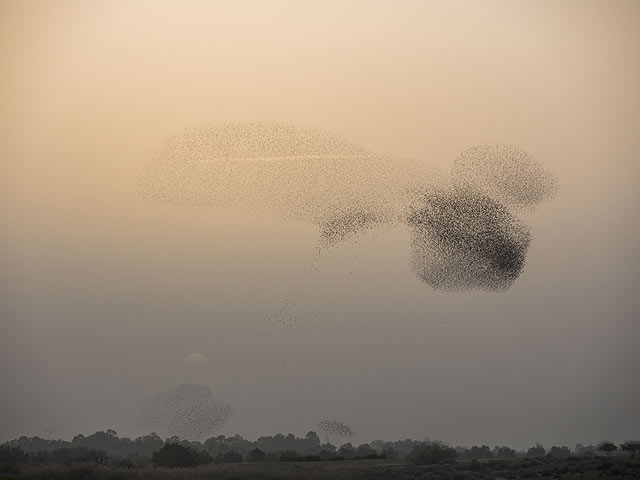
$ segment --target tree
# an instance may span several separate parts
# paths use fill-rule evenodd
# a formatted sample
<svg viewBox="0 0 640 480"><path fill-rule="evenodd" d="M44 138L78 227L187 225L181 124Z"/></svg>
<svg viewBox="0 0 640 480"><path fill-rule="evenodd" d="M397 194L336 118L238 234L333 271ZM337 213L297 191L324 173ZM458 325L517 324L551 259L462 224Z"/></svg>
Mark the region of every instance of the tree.
<svg viewBox="0 0 640 480"><path fill-rule="evenodd" d="M558 458L566 458L570 456L571 456L571 452L569 448L566 446L552 446L549 451L548 455L551 457Z"/></svg>
<svg viewBox="0 0 640 480"><path fill-rule="evenodd" d="M545 449L542 444L538 443L535 446L528 449L526 456L530 458L540 458L544 457L546 452Z"/></svg>
<svg viewBox="0 0 640 480"><path fill-rule="evenodd" d="M136 452L146 456L151 456L153 452L158 450L162 448L165 442L154 432L144 436L138 437L134 440L134 444L136 447Z"/></svg>
<svg viewBox="0 0 640 480"><path fill-rule="evenodd" d="M429 442L414 446L408 457L408 460L415 464L422 465L444 463L451 463L456 461L457 453L455 449L443 443L437 442Z"/></svg>
<svg viewBox="0 0 640 480"><path fill-rule="evenodd" d="M515 458L517 455L517 451L507 446L502 446L500 447L496 447L493 452L495 457L498 458Z"/></svg>
<svg viewBox="0 0 640 480"><path fill-rule="evenodd" d="M320 444L320 439L316 432L314 431L309 431L305 436L306 439L311 442L315 444Z"/></svg>
<svg viewBox="0 0 640 480"><path fill-rule="evenodd" d="M134 463L131 459L127 458L123 459L121 459L114 462L114 466L117 468L124 469L132 469L135 467Z"/></svg>
<svg viewBox="0 0 640 480"><path fill-rule="evenodd" d="M399 458L399 454L397 450L396 450L390 446L384 448L382 455L383 455L388 459L397 459Z"/></svg>
<svg viewBox="0 0 640 480"><path fill-rule="evenodd" d="M350 442L347 442L340 447L337 452L337 455L346 459L352 459L355 455L355 450Z"/></svg>
<svg viewBox="0 0 640 480"><path fill-rule="evenodd" d="M244 460L241 454L235 451L228 451L223 454L221 453L217 455L215 459L215 463L240 463Z"/></svg>
<svg viewBox="0 0 640 480"><path fill-rule="evenodd" d="M88 461L93 461L99 465L103 465L107 463L108 457L106 451L102 450L90 449L87 455Z"/></svg>
<svg viewBox="0 0 640 480"><path fill-rule="evenodd" d="M291 450L283 450L280 454L279 461L282 462L292 462L299 461L303 458L296 452Z"/></svg>
<svg viewBox="0 0 640 480"><path fill-rule="evenodd" d="M254 448L254 449L250 451L247 455L247 461L250 462L263 462L266 455L266 453L258 448Z"/></svg>
<svg viewBox="0 0 640 480"><path fill-rule="evenodd" d="M213 460L209 453L205 451L198 452L194 449L175 443L167 443L159 450L152 453L152 462L157 465L170 468L183 467L193 467L211 463Z"/></svg>
<svg viewBox="0 0 640 480"><path fill-rule="evenodd" d="M372 448L369 444L365 443L358 446L355 451L355 455L358 457L362 458L373 455L377 455L377 454L376 450Z"/></svg>
<svg viewBox="0 0 640 480"><path fill-rule="evenodd" d="M318 453L318 457L322 460L330 460L334 458L336 453L330 450L323 449Z"/></svg>
<svg viewBox="0 0 640 480"><path fill-rule="evenodd" d="M611 456L612 453L617 450L617 447L613 442L609 441L603 441L598 444L598 451L603 452L608 456Z"/></svg>
<svg viewBox="0 0 640 480"><path fill-rule="evenodd" d="M596 454L596 447L592 445L585 445L581 443L577 443L574 450L575 455L585 457L595 456Z"/></svg>
<svg viewBox="0 0 640 480"><path fill-rule="evenodd" d="M15 474L19 473L17 466L22 462L23 462L26 456L21 448L17 447L6 447L2 446L0 449L0 473L10 473Z"/></svg>
<svg viewBox="0 0 640 480"><path fill-rule="evenodd" d="M621 450L624 451L631 453L632 456L637 456L640 451L640 440L628 440L621 444L620 447Z"/></svg>
<svg viewBox="0 0 640 480"><path fill-rule="evenodd" d="M323 459L318 455L306 455L303 457L303 461L320 461Z"/></svg>
<svg viewBox="0 0 640 480"><path fill-rule="evenodd" d="M469 449L464 452L464 458L469 459L487 459L493 457L490 447L486 445L479 446L475 445Z"/></svg>

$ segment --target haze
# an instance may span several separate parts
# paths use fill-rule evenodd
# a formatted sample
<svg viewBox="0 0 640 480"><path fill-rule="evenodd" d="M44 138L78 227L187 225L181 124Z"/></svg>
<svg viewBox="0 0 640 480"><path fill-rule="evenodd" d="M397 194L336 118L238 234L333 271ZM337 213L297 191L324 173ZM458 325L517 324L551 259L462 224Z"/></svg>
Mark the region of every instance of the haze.
<svg viewBox="0 0 640 480"><path fill-rule="evenodd" d="M428 437L456 444L506 444L516 447L637 438L640 426L638 261L640 84L640 10L638 2L543 1L437 2L96 2L3 2L0 8L0 190L2 222L0 241L0 442L23 435L64 438L110 428L130 437L144 433L134 419L149 396L187 382L203 383L233 407L233 416L219 433L249 437L280 432L303 435L325 417L339 419L356 428L354 442ZM228 121L271 121L331 131L373 152L414 155L446 172L458 153L486 141L521 146L559 177L560 193L533 213L522 214L534 234L524 271L507 292L437 292L409 273L410 241L404 229L388 228L337 247L305 278L309 292L297 307L310 320L282 330L266 322L300 281L318 240L317 225L225 209L190 208L146 203L136 192L136 182L153 152L166 138L202 124ZM184 361L191 354L201 354L205 361Z"/></svg>

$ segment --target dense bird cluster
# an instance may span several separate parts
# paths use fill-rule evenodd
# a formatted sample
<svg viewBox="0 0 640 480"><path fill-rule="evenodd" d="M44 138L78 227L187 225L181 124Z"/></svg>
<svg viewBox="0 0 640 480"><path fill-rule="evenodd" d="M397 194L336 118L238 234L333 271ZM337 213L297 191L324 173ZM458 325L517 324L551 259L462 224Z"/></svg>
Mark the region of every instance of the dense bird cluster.
<svg viewBox="0 0 640 480"><path fill-rule="evenodd" d="M450 290L472 289L501 290L508 288L520 273L524 265L530 238L529 229L509 212L506 207L485 195L473 192L461 192L445 191L425 194L417 208L407 219L412 231L412 248L411 269L421 280L437 289Z"/></svg>
<svg viewBox="0 0 640 480"><path fill-rule="evenodd" d="M232 411L229 405L217 399L207 386L196 384L183 384L174 388L157 394L150 398L142 407L139 417L139 424L144 428L161 431L166 430L170 436L176 436L182 439L193 440L198 440L219 430L229 419Z"/></svg>
<svg viewBox="0 0 640 480"><path fill-rule="evenodd" d="M317 425L318 429L324 434L329 443L337 443L353 437L355 433L352 427L336 420L322 420Z"/></svg>
<svg viewBox="0 0 640 480"><path fill-rule="evenodd" d="M545 168L523 150L514 146L499 144L484 144L462 152L454 161L451 169L453 184L460 192L471 191L480 193L511 207L523 209L532 209L540 203L553 197L557 191L558 187L557 179L553 173Z"/></svg>
<svg viewBox="0 0 640 480"><path fill-rule="evenodd" d="M157 151L140 181L140 194L151 202L207 207L230 207L315 223L320 229L319 245L309 270L325 250L343 241L353 241L370 229L384 225L406 225L412 236L411 271L420 279L434 288L448 290L479 289L501 291L507 289L522 271L530 241L530 231L510 210L531 209L557 192L556 177L518 147L488 143L463 152L453 163L450 175L443 175L415 157L397 157L372 153L338 136L322 131L278 124L239 122L198 129L170 139ZM306 295L306 285L298 285L281 310L271 320L286 327L298 320L292 308L299 298Z"/></svg>

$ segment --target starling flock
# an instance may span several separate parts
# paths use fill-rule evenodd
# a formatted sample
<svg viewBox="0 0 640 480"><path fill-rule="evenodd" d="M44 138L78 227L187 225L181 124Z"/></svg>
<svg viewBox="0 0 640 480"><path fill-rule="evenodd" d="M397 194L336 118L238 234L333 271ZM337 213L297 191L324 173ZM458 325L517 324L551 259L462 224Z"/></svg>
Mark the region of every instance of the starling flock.
<svg viewBox="0 0 640 480"><path fill-rule="evenodd" d="M139 194L149 202L181 206L235 208L246 212L265 213L316 224L319 229L319 243L304 273L305 278L315 270L325 251L383 225L405 226L411 237L410 271L422 281L437 290L454 291L476 290L501 291L508 290L523 270L531 237L530 228L515 215L520 211L531 211L540 203L553 197L558 188L556 177L520 148L502 144L485 144L462 152L453 162L450 175L442 175L415 157L380 155L366 150L341 137L323 131L273 123L238 122L195 129L169 139L154 153L146 170L139 179ZM145 428L165 429L172 435L187 439L199 439L216 431L226 423L231 414L230 406L216 399L206 385L185 384L156 395L146 402L140 414L140 422ZM281 310L269 318L274 325L291 326L302 319L293 312L296 301L310 294L308 281L303 281L285 300ZM323 420L316 426L331 441L343 441L355 435L352 428L336 420Z"/></svg>
<svg viewBox="0 0 640 480"><path fill-rule="evenodd" d="M506 291L523 270L531 237L528 226L515 216L515 212L528 210L553 197L557 190L556 177L520 148L502 144L486 144L462 152L453 162L450 175L440 174L415 157L376 154L331 133L275 123L238 122L196 129L171 138L156 151L139 181L140 195L152 203L204 207L225 207L276 215L282 218L299 220L319 225L319 241L309 269L325 250L345 241L351 241L377 227L402 225L410 231L412 251L409 262L411 272L434 289L450 291L481 290ZM270 318L273 323L288 327L300 320L290 307L298 297L307 295L308 286L301 285L285 300L282 310Z"/></svg>
<svg viewBox="0 0 640 480"><path fill-rule="evenodd" d="M196 384L183 384L169 390L156 394L145 402L139 414L138 422L140 426L148 430L167 432L169 436L176 436L182 439L191 440L199 440L215 432L224 426L231 416L232 410L229 405L217 399L207 386Z"/></svg>
<svg viewBox="0 0 640 480"><path fill-rule="evenodd" d="M353 437L355 433L352 427L336 420L322 420L317 425L318 429L323 433L327 442L335 444L344 442L344 441Z"/></svg>

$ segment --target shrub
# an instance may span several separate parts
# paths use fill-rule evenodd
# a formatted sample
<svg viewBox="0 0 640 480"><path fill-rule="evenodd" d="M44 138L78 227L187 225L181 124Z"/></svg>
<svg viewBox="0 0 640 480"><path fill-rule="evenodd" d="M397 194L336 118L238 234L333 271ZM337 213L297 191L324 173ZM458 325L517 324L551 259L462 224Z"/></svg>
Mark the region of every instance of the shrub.
<svg viewBox="0 0 640 480"><path fill-rule="evenodd" d="M442 443L436 442L431 442L429 443L425 443L414 446L408 457L408 460L413 463L420 465L436 464L441 463L453 463L458 455L455 449Z"/></svg>
<svg viewBox="0 0 640 480"><path fill-rule="evenodd" d="M239 463L243 462L243 458L241 454L235 451L229 451L222 454L218 454L215 459L215 463Z"/></svg>
<svg viewBox="0 0 640 480"><path fill-rule="evenodd" d="M301 461L302 459L300 455L297 452L289 450L285 450L280 453L280 459L279 457L280 462L290 462Z"/></svg>
<svg viewBox="0 0 640 480"><path fill-rule="evenodd" d="M117 468L127 469L131 469L134 468L134 464L132 460L128 458L124 458L126 459L121 459L114 462L114 466Z"/></svg>
<svg viewBox="0 0 640 480"><path fill-rule="evenodd" d="M620 449L623 451L629 452L633 457L637 456L640 451L640 440L630 440L626 441L620 445Z"/></svg>
<svg viewBox="0 0 640 480"><path fill-rule="evenodd" d="M321 461L323 459L318 455L306 455L303 459L303 461L313 461L313 462L317 461Z"/></svg>
<svg viewBox="0 0 640 480"><path fill-rule="evenodd" d="M258 448L255 448L248 453L247 457L247 461L250 462L260 462L264 461L266 454L266 453Z"/></svg>
<svg viewBox="0 0 640 480"><path fill-rule="evenodd" d="M544 446L539 443L538 443L533 447L529 448L526 455L530 458L541 458L545 456L546 451L544 447Z"/></svg>
<svg viewBox="0 0 640 480"><path fill-rule="evenodd" d="M200 465L208 464L213 461L212 457L205 451L199 452L194 449L175 443L166 443L160 450L153 452L152 461L155 465L172 468L183 467L194 467Z"/></svg>
<svg viewBox="0 0 640 480"><path fill-rule="evenodd" d="M598 444L598 450L605 453L609 457L613 452L617 450L617 447L613 442L609 441L603 441Z"/></svg>

